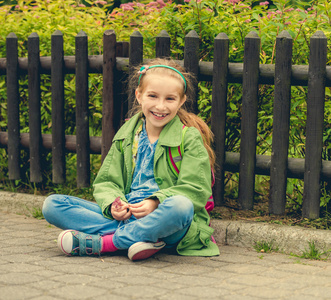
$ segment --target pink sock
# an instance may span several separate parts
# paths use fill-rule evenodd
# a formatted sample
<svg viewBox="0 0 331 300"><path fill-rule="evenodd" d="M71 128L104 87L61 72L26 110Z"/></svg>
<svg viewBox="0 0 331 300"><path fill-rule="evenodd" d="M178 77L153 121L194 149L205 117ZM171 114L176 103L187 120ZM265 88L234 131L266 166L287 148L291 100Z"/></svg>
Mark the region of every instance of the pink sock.
<svg viewBox="0 0 331 300"><path fill-rule="evenodd" d="M102 236L102 246L101 253L112 252L116 252L114 251L118 250L113 243L113 238L114 234L110 234L112 235L108 235Z"/></svg>

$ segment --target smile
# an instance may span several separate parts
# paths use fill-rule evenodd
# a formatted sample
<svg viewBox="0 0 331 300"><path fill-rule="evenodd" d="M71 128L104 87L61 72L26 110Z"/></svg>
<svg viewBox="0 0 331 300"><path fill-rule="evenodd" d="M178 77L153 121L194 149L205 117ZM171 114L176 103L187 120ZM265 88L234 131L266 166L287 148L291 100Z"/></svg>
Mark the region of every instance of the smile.
<svg viewBox="0 0 331 300"><path fill-rule="evenodd" d="M163 118L167 116L167 114L163 114L154 112L151 111L151 113L155 116L159 118Z"/></svg>

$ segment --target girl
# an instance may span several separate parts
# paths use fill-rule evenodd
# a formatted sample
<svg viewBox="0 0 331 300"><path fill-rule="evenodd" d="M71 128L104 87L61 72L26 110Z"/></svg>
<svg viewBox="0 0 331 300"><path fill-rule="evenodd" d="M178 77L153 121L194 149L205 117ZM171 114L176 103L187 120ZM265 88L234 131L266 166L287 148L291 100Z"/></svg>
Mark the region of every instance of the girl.
<svg viewBox="0 0 331 300"><path fill-rule="evenodd" d="M47 198L43 206L43 214L48 222L65 230L58 236L58 246L66 255L96 255L127 249L130 260L146 259L164 247L175 248L178 254L197 256L211 256L220 254L216 244L210 241L213 230L209 225L210 219L205 207L207 200L211 194L211 168L214 163L214 154L210 146L212 135L207 125L199 118L183 109L183 104L194 97L193 77L172 60L156 59L136 70L130 80L130 90L135 90L135 104L130 118L115 135L111 148L93 184L96 204L75 197L62 195L52 195ZM182 142L183 124L188 127L183 139L184 153L178 179L171 171L166 156L166 147L178 147Z"/></svg>

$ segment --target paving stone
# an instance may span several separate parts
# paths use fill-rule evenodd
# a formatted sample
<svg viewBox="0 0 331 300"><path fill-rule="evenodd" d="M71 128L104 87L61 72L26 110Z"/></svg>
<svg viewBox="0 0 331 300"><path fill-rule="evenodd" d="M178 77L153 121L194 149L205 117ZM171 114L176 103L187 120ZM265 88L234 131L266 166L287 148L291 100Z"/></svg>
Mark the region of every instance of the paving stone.
<svg viewBox="0 0 331 300"><path fill-rule="evenodd" d="M330 299L331 291L331 260L321 261L308 260L280 253L259 253L248 247L220 245L221 255L216 257L187 257L166 253L160 253L145 261L133 262L128 259L126 251L99 257L70 257L63 255L56 245L56 239L61 230L48 225L46 221L10 214L4 214L0 212L0 239L5 241L0 249L0 299L40 299L44 300L63 299L112 299L116 300L139 299L154 299L191 300L210 299L234 300L269 299Z"/></svg>
<svg viewBox="0 0 331 300"><path fill-rule="evenodd" d="M92 285L74 284L68 284L52 290L48 291L49 296L57 297L63 299L98 299L98 297L106 292L106 288L104 289L99 288L91 286Z"/></svg>
<svg viewBox="0 0 331 300"><path fill-rule="evenodd" d="M32 287L22 286L21 285L18 289L16 285L8 285L6 286L1 286L0 289L0 299L2 300L15 299L26 299L28 298L40 296L43 292Z"/></svg>

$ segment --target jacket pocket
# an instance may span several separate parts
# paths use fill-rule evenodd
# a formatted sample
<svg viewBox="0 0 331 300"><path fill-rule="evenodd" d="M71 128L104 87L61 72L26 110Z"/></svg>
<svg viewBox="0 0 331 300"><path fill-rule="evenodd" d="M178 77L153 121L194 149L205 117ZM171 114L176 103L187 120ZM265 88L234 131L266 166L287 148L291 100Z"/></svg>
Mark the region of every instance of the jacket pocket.
<svg viewBox="0 0 331 300"><path fill-rule="evenodd" d="M211 236L214 231L215 230L210 227L205 227L205 224L203 227L202 225L199 231L199 237L202 244L207 247L210 244L211 240Z"/></svg>

